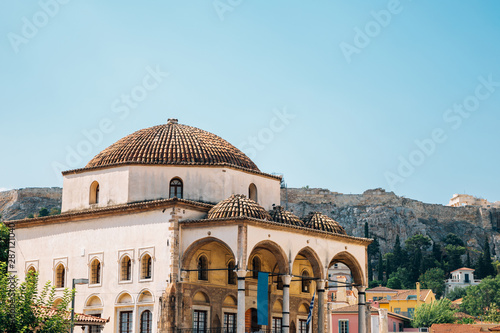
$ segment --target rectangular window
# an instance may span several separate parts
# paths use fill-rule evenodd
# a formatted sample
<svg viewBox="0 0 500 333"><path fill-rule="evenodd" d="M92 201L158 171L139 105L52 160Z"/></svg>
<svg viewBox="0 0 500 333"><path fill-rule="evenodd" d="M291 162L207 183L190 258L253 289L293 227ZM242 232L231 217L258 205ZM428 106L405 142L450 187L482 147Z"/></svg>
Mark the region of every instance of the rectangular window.
<svg viewBox="0 0 500 333"><path fill-rule="evenodd" d="M397 323L393 322L393 332L396 332L396 324Z"/></svg>
<svg viewBox="0 0 500 333"><path fill-rule="evenodd" d="M195 310L194 309L193 322L193 333L206 333L207 331L207 311Z"/></svg>
<svg viewBox="0 0 500 333"><path fill-rule="evenodd" d="M132 311L122 311L124 312L120 312L120 323L119 332L122 333L132 333L132 327L133 329L132 322Z"/></svg>
<svg viewBox="0 0 500 333"><path fill-rule="evenodd" d="M232 313L224 313L224 329L223 333L236 333L236 314Z"/></svg>
<svg viewBox="0 0 500 333"><path fill-rule="evenodd" d="M303 319L299 319L299 323L298 327L299 325L298 333L308 333L307 325L307 321Z"/></svg>
<svg viewBox="0 0 500 333"><path fill-rule="evenodd" d="M408 317L412 319L413 319L414 315L414 313L415 309L413 308L408 308Z"/></svg>
<svg viewBox="0 0 500 333"><path fill-rule="evenodd" d="M281 333L282 325L282 318L274 317L273 316L272 327L272 333Z"/></svg>
<svg viewBox="0 0 500 333"><path fill-rule="evenodd" d="M469 274L467 273L464 274L465 279L465 283L469 283L470 282L469 278Z"/></svg>
<svg viewBox="0 0 500 333"><path fill-rule="evenodd" d="M349 333L349 320L339 320L339 333Z"/></svg>
<svg viewBox="0 0 500 333"><path fill-rule="evenodd" d="M395 308L394 311L396 314L400 314L401 313L401 309L399 308Z"/></svg>
<svg viewBox="0 0 500 333"><path fill-rule="evenodd" d="M91 325L90 328L89 333L101 333L101 330L98 325ZM101 314L90 314L95 317L101 318Z"/></svg>

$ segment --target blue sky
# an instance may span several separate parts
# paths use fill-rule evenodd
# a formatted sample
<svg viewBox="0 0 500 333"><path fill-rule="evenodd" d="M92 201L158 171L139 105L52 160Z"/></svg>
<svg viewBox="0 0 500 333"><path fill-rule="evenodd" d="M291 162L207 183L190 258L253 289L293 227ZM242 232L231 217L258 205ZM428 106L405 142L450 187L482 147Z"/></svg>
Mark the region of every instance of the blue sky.
<svg viewBox="0 0 500 333"><path fill-rule="evenodd" d="M452 194L465 192L494 201L500 200L499 156L496 152L499 140L500 83L499 2L494 0L477 2L435 1L266 1L232 0L209 1L112 1L44 0L40 2L3 2L0 6L0 80L2 113L0 188L62 186L62 177L57 170L83 167L95 154L119 139L137 130L166 122L168 118L178 118L180 123L202 128L221 136L247 153L263 172L283 173L289 187L319 187L345 193L361 193L367 189L381 187L407 197L433 203L447 203Z"/></svg>

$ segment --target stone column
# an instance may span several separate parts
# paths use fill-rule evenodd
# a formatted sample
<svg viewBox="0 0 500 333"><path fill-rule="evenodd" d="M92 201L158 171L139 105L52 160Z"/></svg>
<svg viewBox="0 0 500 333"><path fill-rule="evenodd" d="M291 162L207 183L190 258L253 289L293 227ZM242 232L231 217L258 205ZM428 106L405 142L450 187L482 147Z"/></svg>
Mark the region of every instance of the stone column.
<svg viewBox="0 0 500 333"><path fill-rule="evenodd" d="M379 333L388 333L388 310L386 309L378 309L379 315Z"/></svg>
<svg viewBox="0 0 500 333"><path fill-rule="evenodd" d="M318 280L317 284L318 298L317 296L318 304L318 333L324 333L325 321L325 301L324 303L325 297L325 280Z"/></svg>
<svg viewBox="0 0 500 333"><path fill-rule="evenodd" d="M282 326L282 332L285 333L289 333L290 319L290 294L289 290L292 277L291 275L285 275L281 277L283 281L283 304L282 321L283 319Z"/></svg>
<svg viewBox="0 0 500 333"><path fill-rule="evenodd" d="M366 333L368 332L367 327L367 323L366 302L366 295L365 293L366 287L362 286L357 286L358 292L358 333Z"/></svg>
<svg viewBox="0 0 500 333"><path fill-rule="evenodd" d="M245 301L245 279L247 272L246 270L237 270L238 284L238 288L237 311L237 333L245 333L245 306L246 308Z"/></svg>

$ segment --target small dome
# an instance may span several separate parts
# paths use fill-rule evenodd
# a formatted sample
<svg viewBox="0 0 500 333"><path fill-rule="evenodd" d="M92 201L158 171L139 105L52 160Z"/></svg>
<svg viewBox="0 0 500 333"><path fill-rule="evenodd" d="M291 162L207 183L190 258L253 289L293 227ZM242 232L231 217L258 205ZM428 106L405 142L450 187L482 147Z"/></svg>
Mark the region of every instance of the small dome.
<svg viewBox="0 0 500 333"><path fill-rule="evenodd" d="M168 124L155 126L137 131L121 139L99 153L84 168L89 168L125 164L182 165L225 165L238 167L259 172L257 166L242 152L237 148L218 136L209 132L194 127L178 124L177 119L169 119Z"/></svg>
<svg viewBox="0 0 500 333"><path fill-rule="evenodd" d="M243 217L247 217L270 221L271 217L267 211L261 206L256 202L250 199L243 195L236 194L220 202L213 207L208 213L207 219L226 218Z"/></svg>
<svg viewBox="0 0 500 333"><path fill-rule="evenodd" d="M269 212L271 216L271 220L275 222L281 223L289 225L299 226L303 227L304 225L303 221L298 218L297 216L290 212L285 210L282 206L276 206L270 211Z"/></svg>
<svg viewBox="0 0 500 333"><path fill-rule="evenodd" d="M346 234L344 229L338 222L327 216L319 212L312 212L304 219L304 223L306 227L314 229L319 230L340 234Z"/></svg>

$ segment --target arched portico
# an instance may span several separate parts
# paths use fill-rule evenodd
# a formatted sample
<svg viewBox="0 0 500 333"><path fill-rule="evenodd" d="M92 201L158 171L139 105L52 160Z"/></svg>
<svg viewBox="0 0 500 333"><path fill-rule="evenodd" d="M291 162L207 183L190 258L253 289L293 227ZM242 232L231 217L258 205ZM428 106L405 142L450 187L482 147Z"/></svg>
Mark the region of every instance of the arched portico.
<svg viewBox="0 0 500 333"><path fill-rule="evenodd" d="M354 255L347 251L343 251L336 254L329 263L329 268L336 263L342 263L350 269L353 282L353 286L357 288L358 292L358 314L359 332L366 332L367 327L371 325L370 320L370 316L367 310L366 303L366 298L365 291L367 284L368 286L366 271L366 265L364 270L361 265ZM365 256L365 264L366 262L366 254Z"/></svg>

